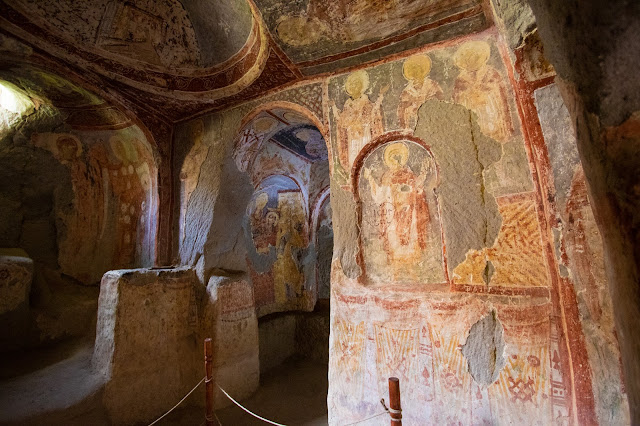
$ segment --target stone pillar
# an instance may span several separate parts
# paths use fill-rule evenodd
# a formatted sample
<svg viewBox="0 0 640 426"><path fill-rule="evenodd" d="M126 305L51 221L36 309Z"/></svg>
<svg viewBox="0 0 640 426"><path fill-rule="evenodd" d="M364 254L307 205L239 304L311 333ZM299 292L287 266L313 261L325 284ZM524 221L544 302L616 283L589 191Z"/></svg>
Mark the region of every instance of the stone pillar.
<svg viewBox="0 0 640 426"><path fill-rule="evenodd" d="M9 350L17 348L28 334L30 323L29 295L33 278L34 267L33 262L22 249L0 249L0 351Z"/></svg>
<svg viewBox="0 0 640 426"><path fill-rule="evenodd" d="M92 363L94 368L104 376L106 382L103 402L112 422L116 424L128 424L151 421L169 409L187 393L204 375L202 348L197 332L198 317L197 290L199 283L193 270L187 269L161 270L149 269L109 271L103 276L99 300L96 339Z"/></svg>

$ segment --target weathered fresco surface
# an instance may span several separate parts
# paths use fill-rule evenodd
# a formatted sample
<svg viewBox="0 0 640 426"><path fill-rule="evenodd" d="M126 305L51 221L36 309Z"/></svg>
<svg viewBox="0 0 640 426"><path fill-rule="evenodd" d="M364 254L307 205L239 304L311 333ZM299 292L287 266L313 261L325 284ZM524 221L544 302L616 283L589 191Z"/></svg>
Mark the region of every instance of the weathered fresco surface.
<svg viewBox="0 0 640 426"><path fill-rule="evenodd" d="M24 247L33 258L84 283L97 283L104 272L110 269L152 264L155 256L156 207L156 166L151 150L139 128L133 127L117 131L76 131L72 133L34 132L24 146L17 150L5 149L2 156L8 172L23 153L33 152L36 157L49 157L49 163L26 179L35 183L31 194L21 192L7 183L3 189L3 198L20 206L17 210L23 216L22 227L4 232L2 245ZM49 216L55 223L48 244L46 238L34 241L31 236L36 229L49 226L45 210L41 213L30 207L34 197L52 197L41 204L39 210L50 208ZM60 176L57 189L47 190L46 184L36 185L37 181L51 175L55 169Z"/></svg>
<svg viewBox="0 0 640 426"><path fill-rule="evenodd" d="M185 143L177 158L183 158L182 165L179 222L181 236L179 249L183 260L202 261L205 271L217 268L247 271L255 294L255 305L259 316L273 312L291 310L312 310L318 297L318 284L321 274L328 286L332 243L327 247L330 236L330 209L328 199L329 171L327 145L318 124L322 122L321 86L312 84L268 97L263 102L272 102L273 106L261 108L259 102L254 102L223 114L219 114L188 122L177 134ZM213 204L213 210L222 209L227 220L223 222L220 215L207 230L200 214L206 202ZM317 258L322 253L329 256L323 270L316 270ZM232 142L228 150L213 149L216 143L227 143ZM199 245L203 244L202 251L198 253ZM203 161L195 157L199 152ZM213 232L219 226L221 233ZM318 229L322 235L316 239ZM326 287L324 297L329 297ZM198 149L199 144L208 148ZM193 188L190 195L186 188Z"/></svg>
<svg viewBox="0 0 640 426"><path fill-rule="evenodd" d="M146 2L142 1L122 2L104 0L80 3L64 0L43 3L29 0L10 1L19 10L24 11L50 31L61 34L79 44L91 44L108 55L113 54L132 60L168 67L182 67L209 66L227 59L241 48L246 40L251 28L251 13L247 4L239 2L233 6L210 8L201 5L189 4L184 6L177 1ZM224 29L224 18L234 20L233 37L223 37L230 34L230 28ZM214 25L205 21L201 17L215 15ZM218 40L210 43L215 38L227 40L226 45ZM217 48L216 56L212 51Z"/></svg>
<svg viewBox="0 0 640 426"><path fill-rule="evenodd" d="M546 189L539 190L531 151L530 124L522 125L519 88L511 77L511 64L502 60L504 47L491 32L418 52L408 57L327 79L326 113L330 123L333 213L335 241L331 286L332 331L330 340L329 421L331 425L355 422L379 412L379 398L387 396L387 378L400 377L404 421L413 424L487 424L578 424L594 416L594 395L598 395L600 410L613 410L607 419L621 419L622 400L609 397L619 391L605 377L601 359L609 359L615 371L619 360L590 352L592 367L583 363L584 344L578 315L559 307L572 301L558 296L561 271L556 267L545 205ZM584 302L587 310L600 312L593 297ZM579 193L579 181L571 175L572 193ZM601 339L614 339L612 329L601 334ZM585 202L575 201L567 208L572 212ZM383 417L372 422L389 422ZM587 247L580 241L573 247Z"/></svg>
<svg viewBox="0 0 640 426"><path fill-rule="evenodd" d="M3 214L0 223L0 247L22 247L35 262L38 279L41 267L60 272L84 284L98 284L103 273L111 269L150 265L154 263L157 226L157 168L153 150L144 132L122 113L99 97L58 75L30 65L9 63L0 72L9 82L3 82L3 90L11 90L8 94L29 100L38 107L25 112L20 126L2 128L0 143L0 159L3 181L0 187L0 210Z"/></svg>
<svg viewBox="0 0 640 426"><path fill-rule="evenodd" d="M73 194L73 204L71 209L57 206L57 215L62 224L59 230L58 261L63 272L83 282L97 282L106 270L153 264L155 251L155 218L156 169L151 149L142 133L136 127L117 131L88 132L72 134L46 133L35 133L30 137L34 146L51 152L54 158L69 170Z"/></svg>
<svg viewBox="0 0 640 426"><path fill-rule="evenodd" d="M401 141L380 145L366 159L360 172L358 194L362 204L361 238L365 266L368 278L377 283L446 283L442 257L441 227L437 202L434 191L437 178L436 166L432 156L422 147L414 142Z"/></svg>
<svg viewBox="0 0 640 426"><path fill-rule="evenodd" d="M553 228L555 248L562 278L574 287L590 365L594 375L593 386L596 413L601 424L629 424L628 409L624 384L621 377L620 356L613 320L613 310L607 286L607 280L604 267L604 248L591 207L587 185L577 151L576 140L569 113L555 84L535 90L535 101L546 147L549 153L550 169L557 220Z"/></svg>
<svg viewBox="0 0 640 426"><path fill-rule="evenodd" d="M544 178L557 170L543 161L537 149L543 140L534 138L538 118L523 113L527 92L519 84L502 43L494 30L412 53L408 56L267 96L263 100L202 118L211 146L227 146L227 151L210 149L187 212L184 261L248 269L259 316L279 310L312 308L316 296L331 295L331 323L328 408L330 425L357 422L380 411L379 399L387 396L387 377L396 375L401 381L404 421L413 424L517 424L583 424L593 418L624 423L624 397L607 378L619 370L613 330L589 319L607 315L600 270L588 264L580 251L587 246L598 257L597 235L593 230L580 233L590 220L583 181L576 169L563 172L565 201L559 212L572 216L572 225L559 231ZM332 234L334 241L330 286L313 274L324 222L329 216L321 196L327 185L318 170L329 162ZM205 206L218 214L202 244L187 219ZM327 154L315 155L309 141L319 140L311 124L329 141ZM233 238L216 243L220 230L238 226ZM568 291L567 277L575 275L585 290ZM177 132L183 140L190 138L186 125ZM547 105L538 107L550 117L557 113ZM220 182L230 183L236 190L227 193ZM239 200L237 209L228 208L229 200ZM389 418L379 417L371 423L386 424ZM219 253L224 264L209 260ZM277 276L287 270L285 281Z"/></svg>
<svg viewBox="0 0 640 426"><path fill-rule="evenodd" d="M422 2L399 0L391 2L362 0L350 1L339 0L329 4L320 0L292 2L276 0L257 0L256 4L260 10L270 31L286 54L307 73L316 73L360 63L455 35L465 26L479 30L487 24L479 1L453 0ZM379 51L372 54L374 48Z"/></svg>
<svg viewBox="0 0 640 426"><path fill-rule="evenodd" d="M266 179L257 187L248 210L252 241L257 256L252 256L252 249L248 252L250 270L256 281L256 307L261 308L265 305L278 305L273 310L284 310L290 299L294 302L303 296L303 287L305 280L302 262L303 251L308 245L307 215L305 210L303 193L295 182L284 176L273 176ZM276 258L271 262L265 261L269 267L267 271L260 271L266 264L260 257Z"/></svg>

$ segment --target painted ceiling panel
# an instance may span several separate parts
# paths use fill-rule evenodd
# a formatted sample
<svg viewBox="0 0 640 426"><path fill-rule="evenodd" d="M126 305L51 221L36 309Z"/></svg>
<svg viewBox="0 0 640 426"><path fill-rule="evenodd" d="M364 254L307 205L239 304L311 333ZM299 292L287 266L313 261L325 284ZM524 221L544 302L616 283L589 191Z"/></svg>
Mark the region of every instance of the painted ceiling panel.
<svg viewBox="0 0 640 426"><path fill-rule="evenodd" d="M294 63L299 66L304 74L310 75L345 68L364 61L376 60L388 55L429 43L485 28L487 23L480 0L338 0L334 1L318 0L255 0L272 35L281 48Z"/></svg>

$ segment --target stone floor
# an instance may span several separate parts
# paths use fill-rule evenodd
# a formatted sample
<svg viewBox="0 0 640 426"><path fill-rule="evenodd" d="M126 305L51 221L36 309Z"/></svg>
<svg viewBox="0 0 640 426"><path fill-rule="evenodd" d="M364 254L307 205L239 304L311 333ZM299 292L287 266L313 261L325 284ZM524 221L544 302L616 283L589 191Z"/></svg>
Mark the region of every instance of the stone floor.
<svg viewBox="0 0 640 426"><path fill-rule="evenodd" d="M241 402L246 408L270 420L290 426L319 426L328 424L326 399L328 389L327 366L316 362L299 360L289 360L263 375L259 389L252 397ZM223 426L263 426L267 424L252 417L234 405L217 411L216 415ZM174 412L156 425L201 425L204 414L200 409L186 408Z"/></svg>
<svg viewBox="0 0 640 426"><path fill-rule="evenodd" d="M93 376L89 365L92 351L91 342L86 340L63 343L45 351L27 352L21 360L13 359L9 369L6 362L1 362L0 375L0 425L109 425L101 404L101 384L98 378ZM268 419L290 426L303 425L327 425L327 408L326 401L328 386L327 365L303 359L291 359L262 375L260 388L251 398L241 401L244 406ZM191 401L186 400L186 407L177 409L155 425L202 425L204 417L203 409L188 406ZM253 418L234 405L217 411L217 416L223 426L261 426L267 424Z"/></svg>
<svg viewBox="0 0 640 426"><path fill-rule="evenodd" d="M57 344L46 349L33 350L22 353L19 357L3 354L0 359L0 425L104 425L108 424L101 405L101 389L103 384L100 377L92 372L90 363L93 350L93 341L86 339L75 339Z"/></svg>

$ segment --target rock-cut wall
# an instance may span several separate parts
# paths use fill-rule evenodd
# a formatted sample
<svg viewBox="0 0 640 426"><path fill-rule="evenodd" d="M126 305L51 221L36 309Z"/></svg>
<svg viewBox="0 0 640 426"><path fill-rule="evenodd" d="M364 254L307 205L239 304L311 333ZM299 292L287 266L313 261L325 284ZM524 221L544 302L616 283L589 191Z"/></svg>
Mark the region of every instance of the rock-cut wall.
<svg viewBox="0 0 640 426"><path fill-rule="evenodd" d="M259 204L251 199L250 178L240 172L245 163L233 161L233 147L247 114L271 102L281 102L312 114L328 143L333 241L330 290L331 320L328 409L330 425L353 423L380 412L380 398L388 398L387 380L391 375L400 378L404 419L408 424L441 423L569 424L627 422L625 392L617 373L619 362L608 297L602 277L601 250L576 156L564 156L573 142L564 132L570 124L562 121L552 98L537 90L551 85L554 70L543 62L514 67L510 46L494 29L422 49L409 55L299 86L202 118L210 148L187 206L183 207L185 235L179 248L183 263L205 263L204 271L214 267L245 268L251 235L242 224L247 205ZM176 132L186 153L193 139L187 131L192 121ZM261 303L263 283L251 276L256 306ZM536 43L525 52L529 61L544 60Z"/></svg>
<svg viewBox="0 0 640 426"><path fill-rule="evenodd" d="M327 85L333 173L331 183L335 243L332 273L330 358L328 407L330 425L355 422L380 412L379 399L388 397L387 381L392 375L400 379L404 420L409 424L496 424L574 424L594 421L594 394L600 406L617 412L625 396L611 399L603 387L621 396L620 382L601 377L602 368L592 369L588 357L609 358L586 352L584 334L572 285L561 279L553 249L546 181L538 179L539 167L551 167L531 154L532 130L537 121L524 114L522 86L517 83L505 43L494 30L429 48L408 57L329 78ZM613 339L613 328L601 332Z"/></svg>

